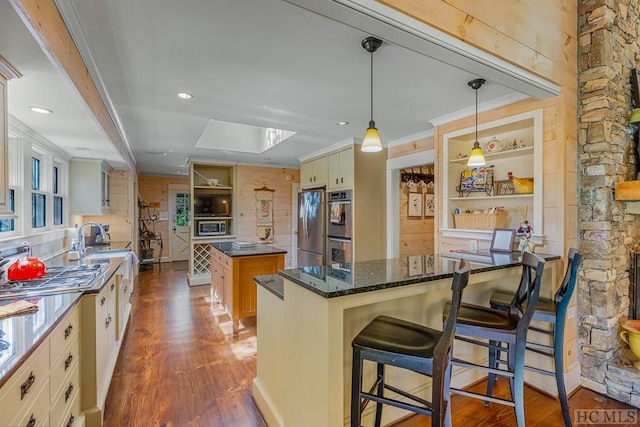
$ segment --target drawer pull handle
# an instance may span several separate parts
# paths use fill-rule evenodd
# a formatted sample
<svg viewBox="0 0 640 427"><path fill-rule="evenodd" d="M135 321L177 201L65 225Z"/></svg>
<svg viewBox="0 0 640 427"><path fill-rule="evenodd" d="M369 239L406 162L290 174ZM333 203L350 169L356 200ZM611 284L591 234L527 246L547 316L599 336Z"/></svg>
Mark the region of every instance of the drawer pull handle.
<svg viewBox="0 0 640 427"><path fill-rule="evenodd" d="M26 394L27 394L34 383L36 379L36 377L33 372L32 370L29 376L25 382L21 384L21 400L23 399Z"/></svg>
<svg viewBox="0 0 640 427"><path fill-rule="evenodd" d="M72 356L71 352L65 361L64 364L65 368L64 369L65 371L68 370L69 366L70 366L72 361L73 361L73 354Z"/></svg>
<svg viewBox="0 0 640 427"><path fill-rule="evenodd" d="M66 391L65 392L65 403L67 402L70 397L72 393L74 388L72 383L70 383L70 384Z"/></svg>
<svg viewBox="0 0 640 427"><path fill-rule="evenodd" d="M66 423L66 427L70 427L72 426L74 421L75 421L75 418L73 414L72 413L69 419L67 425Z"/></svg>
<svg viewBox="0 0 640 427"><path fill-rule="evenodd" d="M71 335L73 328L74 327L70 324L67 328L65 328L64 336L65 340Z"/></svg>
<svg viewBox="0 0 640 427"><path fill-rule="evenodd" d="M106 301L106 297L102 297L100 301L100 305L103 306Z"/></svg>
<svg viewBox="0 0 640 427"><path fill-rule="evenodd" d="M36 419L33 414L31 414L30 418L27 424L26 423L26 427L34 427L36 424Z"/></svg>
<svg viewBox="0 0 640 427"><path fill-rule="evenodd" d="M115 283L112 283L111 286L111 291L113 291L115 287Z"/></svg>

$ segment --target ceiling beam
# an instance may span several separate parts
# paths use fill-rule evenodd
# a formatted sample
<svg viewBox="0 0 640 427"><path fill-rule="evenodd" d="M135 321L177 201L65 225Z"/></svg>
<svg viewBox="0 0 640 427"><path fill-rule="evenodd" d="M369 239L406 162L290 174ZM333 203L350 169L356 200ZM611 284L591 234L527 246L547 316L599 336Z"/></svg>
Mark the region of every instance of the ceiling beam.
<svg viewBox="0 0 640 427"><path fill-rule="evenodd" d="M53 0L8 0L11 4L27 28L55 68L65 76L84 101L106 136L122 157L131 170L136 171L135 159L130 149L111 116L59 12Z"/></svg>

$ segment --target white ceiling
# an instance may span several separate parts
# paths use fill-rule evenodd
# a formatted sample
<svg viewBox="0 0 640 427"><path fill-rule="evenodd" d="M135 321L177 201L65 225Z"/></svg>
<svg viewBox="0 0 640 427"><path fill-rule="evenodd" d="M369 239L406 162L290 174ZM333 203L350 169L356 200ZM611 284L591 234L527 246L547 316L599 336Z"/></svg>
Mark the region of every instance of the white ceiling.
<svg viewBox="0 0 640 427"><path fill-rule="evenodd" d="M130 145L140 173L167 175L186 170L186 159L298 167L298 159L349 138L362 138L369 120L370 55L359 44L369 34L386 39L374 57L374 117L384 144L423 133L433 127L429 122L450 114L473 111L475 93L466 83L476 77L491 77L453 66L393 43L383 36L389 32L382 23L345 24L281 0L191 0L187 2L168 0L58 0L59 7L111 111ZM69 84L58 76L5 0L0 0L0 52L26 76L9 84L9 113L75 157L104 158L117 165L122 162ZM220 141L219 149L195 147L211 120L287 130L297 134L261 154L228 147L240 146L246 141ZM480 104L499 103L525 96L508 86L490 80L479 92ZM52 116L37 116L25 107L36 104L56 111ZM186 101L176 96L179 91L191 92L195 98ZM349 126L337 126L340 120L349 121ZM208 141L206 147L216 147L215 142ZM78 151L78 147L88 147L91 151Z"/></svg>

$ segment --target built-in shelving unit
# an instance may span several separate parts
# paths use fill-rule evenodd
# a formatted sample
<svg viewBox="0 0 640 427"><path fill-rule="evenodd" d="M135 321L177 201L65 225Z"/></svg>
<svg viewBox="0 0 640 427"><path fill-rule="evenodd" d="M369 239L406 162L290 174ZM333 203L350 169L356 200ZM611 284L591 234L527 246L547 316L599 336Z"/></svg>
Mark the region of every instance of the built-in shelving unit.
<svg viewBox="0 0 640 427"><path fill-rule="evenodd" d="M211 252L210 243L219 241L232 240L235 236L235 195L234 191L235 181L235 169L233 165L202 163L192 163L190 167L190 175L193 206L191 210L191 228L190 235L191 251L188 280L191 285L205 284L211 281Z"/></svg>
<svg viewBox="0 0 640 427"><path fill-rule="evenodd" d="M457 208L460 212L470 212L487 211L492 208L500 207L508 212L506 228L517 228L521 222L520 209L527 210L528 218L534 229L533 241L541 240L543 179L542 168L542 110L535 110L483 124L478 127L478 139L485 152L486 166L492 175L485 191L459 191L461 176L467 168L467 157L476 138L475 127L463 129L443 135L443 175L442 186L443 202L442 237L481 239L491 239L492 230L480 230L455 228L453 214ZM534 190L532 194L498 194L496 190L496 182L508 180L508 171L518 178L533 178Z"/></svg>

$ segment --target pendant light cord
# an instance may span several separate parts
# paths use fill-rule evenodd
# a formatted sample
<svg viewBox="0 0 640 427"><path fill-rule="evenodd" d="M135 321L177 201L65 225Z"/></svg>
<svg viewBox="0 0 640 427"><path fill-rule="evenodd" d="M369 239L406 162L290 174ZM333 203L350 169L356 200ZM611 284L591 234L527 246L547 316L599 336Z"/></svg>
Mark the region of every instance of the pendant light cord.
<svg viewBox="0 0 640 427"><path fill-rule="evenodd" d="M370 85L371 83L370 94L371 102L370 106L371 110L370 121L374 122L373 121L373 87L374 89L373 82L373 53L375 52L371 52L370 55L370 60L371 68L370 72L371 74Z"/></svg>
<svg viewBox="0 0 640 427"><path fill-rule="evenodd" d="M475 141L478 142L478 89L480 88L476 88L475 91L475 117Z"/></svg>

